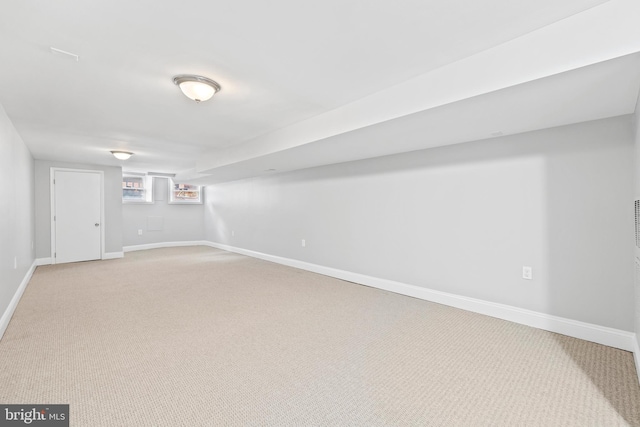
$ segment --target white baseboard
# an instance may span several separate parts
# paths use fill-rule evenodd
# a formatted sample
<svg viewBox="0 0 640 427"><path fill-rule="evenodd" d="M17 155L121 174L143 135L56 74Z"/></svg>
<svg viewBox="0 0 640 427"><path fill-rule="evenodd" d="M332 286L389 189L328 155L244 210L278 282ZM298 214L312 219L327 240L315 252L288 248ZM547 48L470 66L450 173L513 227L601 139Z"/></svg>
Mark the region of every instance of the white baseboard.
<svg viewBox="0 0 640 427"><path fill-rule="evenodd" d="M38 265L35 259L31 266L25 275L22 281L18 287L8 306L5 311L0 318L0 339L2 338L8 326L12 316L23 294L25 289L31 278L36 268L39 264Z"/></svg>
<svg viewBox="0 0 640 427"><path fill-rule="evenodd" d="M105 260L112 259L123 258L124 256L124 252L111 252L109 253L105 253L102 259Z"/></svg>
<svg viewBox="0 0 640 427"><path fill-rule="evenodd" d="M352 282L393 292L486 315L505 320L617 348L628 351L638 351L636 337L634 333L542 313L511 306L443 292L421 287L318 265L292 259L267 254L213 242L206 242L201 243L209 246L281 264L333 277ZM636 353L636 361L640 354Z"/></svg>
<svg viewBox="0 0 640 427"><path fill-rule="evenodd" d="M108 253L105 253L103 258L102 259L104 260L122 258L124 257L124 252L112 252ZM52 260L53 259L49 257L47 258L39 258L35 260L36 265L38 266L49 265L53 264Z"/></svg>
<svg viewBox="0 0 640 427"><path fill-rule="evenodd" d="M633 342L634 348L633 350L636 369L637 377L638 375L639 385L640 383L640 350L639 339L638 334L635 334L633 338Z"/></svg>
<svg viewBox="0 0 640 427"><path fill-rule="evenodd" d="M175 242L165 242L145 244L140 245L124 246L122 251L125 252L144 250L162 248L170 247L189 246L195 246L208 245L208 242L202 241L179 241Z"/></svg>

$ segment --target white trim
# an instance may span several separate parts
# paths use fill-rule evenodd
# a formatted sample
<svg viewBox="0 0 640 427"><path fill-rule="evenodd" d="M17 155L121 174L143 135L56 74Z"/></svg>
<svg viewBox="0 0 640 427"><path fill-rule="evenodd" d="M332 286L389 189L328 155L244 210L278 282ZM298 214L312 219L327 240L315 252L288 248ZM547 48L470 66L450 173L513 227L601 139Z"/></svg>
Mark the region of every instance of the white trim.
<svg viewBox="0 0 640 427"><path fill-rule="evenodd" d="M104 171L98 170L79 169L55 167L50 167L50 223L51 245L51 264L56 264L56 259L54 255L56 252L56 241L54 217L56 211L55 208L55 190L54 186L55 172L58 171L72 172L91 173L95 173L99 175L100 179L100 210L101 240L100 259L105 259L105 230L106 226L105 222L104 181Z"/></svg>
<svg viewBox="0 0 640 427"><path fill-rule="evenodd" d="M2 338L8 326L14 312L23 294L25 289L31 278L38 264L34 261L31 266L25 275L22 281L17 289L8 306L0 319L0 339Z"/></svg>
<svg viewBox="0 0 640 427"><path fill-rule="evenodd" d="M55 168L51 167L50 170L50 258L52 265L55 261L54 257L56 252L55 229L55 223L54 219L56 210L55 207L55 189L54 185L55 181Z"/></svg>
<svg viewBox="0 0 640 427"><path fill-rule="evenodd" d="M446 305L549 331L629 351L638 351L636 337L634 333L560 317L511 306L453 294L407 284L313 264L293 259L286 258L212 242L204 242L205 245L313 272L388 291Z"/></svg>
<svg viewBox="0 0 640 427"><path fill-rule="evenodd" d="M124 256L124 252L120 251L122 252L111 252L105 253L103 257L102 258L103 260L114 259L123 258Z"/></svg>
<svg viewBox="0 0 640 427"><path fill-rule="evenodd" d="M145 187L143 188L147 191L145 200L127 199L124 198L123 192L121 192L121 199L123 204L142 205L150 205L155 204L155 198L154 181L153 177L148 175L144 173L137 173L125 172L123 171L122 175L123 179L126 177L141 178L144 182ZM123 187L122 190L129 189L128 187Z"/></svg>
<svg viewBox="0 0 640 427"><path fill-rule="evenodd" d="M116 259L125 257L124 256L124 252L120 251L122 252L107 252L102 259L103 260ZM50 265L53 264L51 256L46 258L39 258L35 260L35 264L38 266Z"/></svg>
<svg viewBox="0 0 640 427"><path fill-rule="evenodd" d="M638 334L634 334L633 341L634 348L633 351L636 369L636 371L638 378L640 384L640 350L639 339Z"/></svg>
<svg viewBox="0 0 640 427"><path fill-rule="evenodd" d="M193 246L209 246L210 242L202 241L179 241L175 242L165 242L145 244L128 246L123 246L123 252L127 252L143 250L162 248L170 247Z"/></svg>
<svg viewBox="0 0 640 427"><path fill-rule="evenodd" d="M179 201L174 200L173 186L177 183L180 184L180 182L176 182L173 178L167 177L168 198L167 201L168 204L183 205L202 205L204 202L204 187L201 185L197 185L197 189L199 197L196 201L182 200L177 200ZM188 183L185 181L180 181L183 183Z"/></svg>

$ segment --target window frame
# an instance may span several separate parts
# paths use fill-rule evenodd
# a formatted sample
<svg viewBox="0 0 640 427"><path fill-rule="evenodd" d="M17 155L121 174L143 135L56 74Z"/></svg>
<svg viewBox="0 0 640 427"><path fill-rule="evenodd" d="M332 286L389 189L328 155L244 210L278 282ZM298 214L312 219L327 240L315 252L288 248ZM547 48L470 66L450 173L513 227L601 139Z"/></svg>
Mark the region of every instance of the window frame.
<svg viewBox="0 0 640 427"><path fill-rule="evenodd" d="M167 203L171 204L194 205L203 204L204 195L203 186L174 181L174 178L168 178L168 198ZM179 199L175 197L175 191L197 192L197 198L189 199ZM189 187L188 188L178 189L175 187L180 185Z"/></svg>
<svg viewBox="0 0 640 427"><path fill-rule="evenodd" d="M145 174L122 172L122 204L154 204L153 189L153 178ZM124 196L127 190L132 191L144 191L145 196L144 199L133 198ZM137 187L134 186L135 179L140 180L142 185ZM127 186L126 182L132 182L132 186ZM131 178L128 181L127 178Z"/></svg>

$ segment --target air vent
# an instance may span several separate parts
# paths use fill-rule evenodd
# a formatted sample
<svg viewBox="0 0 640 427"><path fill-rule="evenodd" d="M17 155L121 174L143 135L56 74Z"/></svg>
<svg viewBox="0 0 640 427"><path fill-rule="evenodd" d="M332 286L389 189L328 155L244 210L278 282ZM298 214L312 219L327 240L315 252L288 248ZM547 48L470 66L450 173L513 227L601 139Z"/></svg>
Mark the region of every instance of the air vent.
<svg viewBox="0 0 640 427"><path fill-rule="evenodd" d="M175 173L171 173L153 172L147 172L148 177L149 176L160 177L166 177L171 178L175 177L176 174Z"/></svg>
<svg viewBox="0 0 640 427"><path fill-rule="evenodd" d="M79 56L76 54L66 51L52 47L50 47L50 49L53 54L64 55L70 58L72 58L76 60L77 63L79 60Z"/></svg>

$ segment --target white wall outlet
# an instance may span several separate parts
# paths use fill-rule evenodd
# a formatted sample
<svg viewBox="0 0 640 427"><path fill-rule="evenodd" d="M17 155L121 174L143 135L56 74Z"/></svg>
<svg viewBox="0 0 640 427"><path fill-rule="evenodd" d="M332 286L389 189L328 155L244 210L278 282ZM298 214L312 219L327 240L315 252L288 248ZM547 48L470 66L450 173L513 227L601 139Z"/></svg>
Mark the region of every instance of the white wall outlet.
<svg viewBox="0 0 640 427"><path fill-rule="evenodd" d="M523 266L522 269L522 278L528 280L532 280L532 267L528 266Z"/></svg>
<svg viewBox="0 0 640 427"><path fill-rule="evenodd" d="M138 235L141 236L143 235L143 231L142 229L138 229Z"/></svg>
<svg viewBox="0 0 640 427"><path fill-rule="evenodd" d="M301 240L301 245L302 247L306 247L306 240L304 239Z"/></svg>
<svg viewBox="0 0 640 427"><path fill-rule="evenodd" d="M236 236L235 235L235 231L233 229L231 232L232 237Z"/></svg>
<svg viewBox="0 0 640 427"><path fill-rule="evenodd" d="M17 269L17 257L14 257L14 269Z"/></svg>

